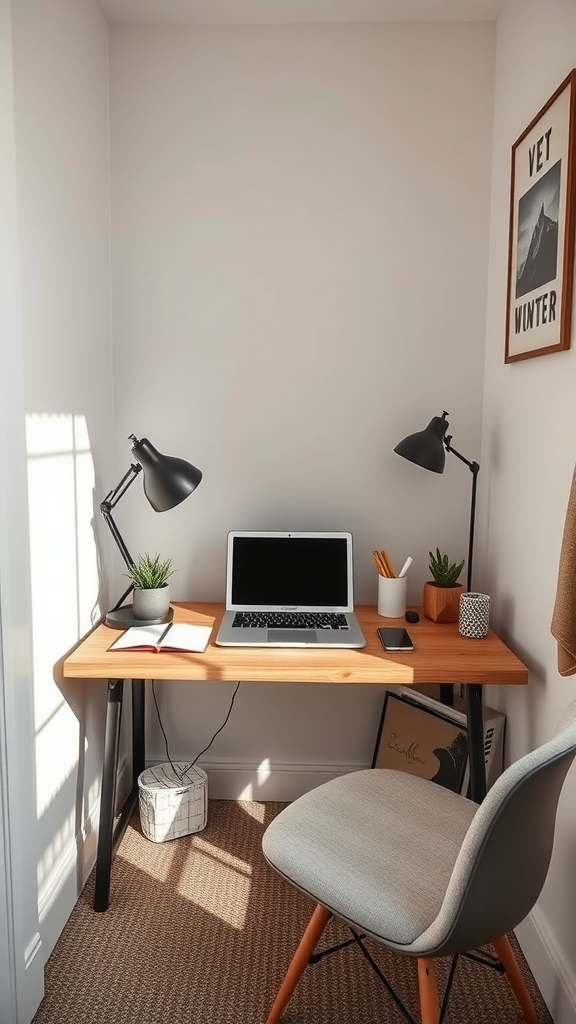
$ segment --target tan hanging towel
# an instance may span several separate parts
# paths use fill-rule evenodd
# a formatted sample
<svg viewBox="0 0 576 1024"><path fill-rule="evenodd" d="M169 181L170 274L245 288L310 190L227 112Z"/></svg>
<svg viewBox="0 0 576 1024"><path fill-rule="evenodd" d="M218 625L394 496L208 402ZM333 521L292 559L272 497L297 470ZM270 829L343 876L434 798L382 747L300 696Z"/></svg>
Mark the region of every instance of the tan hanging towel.
<svg viewBox="0 0 576 1024"><path fill-rule="evenodd" d="M551 625L551 631L558 644L557 657L559 675L566 676L576 674L576 470L575 468L569 498L560 555L556 596Z"/></svg>

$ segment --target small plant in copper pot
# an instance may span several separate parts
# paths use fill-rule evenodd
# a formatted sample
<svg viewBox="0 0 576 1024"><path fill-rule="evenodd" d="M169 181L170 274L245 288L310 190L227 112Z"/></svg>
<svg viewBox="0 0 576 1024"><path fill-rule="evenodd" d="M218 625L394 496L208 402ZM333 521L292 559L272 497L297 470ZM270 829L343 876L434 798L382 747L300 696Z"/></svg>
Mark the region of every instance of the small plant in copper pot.
<svg viewBox="0 0 576 1024"><path fill-rule="evenodd" d="M442 554L437 547L435 555L431 550L429 553L430 560L429 567L434 582L438 587L447 588L455 586L462 571L464 564L464 559L459 563L451 563L447 554Z"/></svg>
<svg viewBox="0 0 576 1024"><path fill-rule="evenodd" d="M452 561L437 548L435 553L429 551L429 568L432 578L424 584L423 593L423 608L425 616L437 622L454 622L458 620L459 606L459 598L464 589L458 580L464 565L464 560L458 563Z"/></svg>

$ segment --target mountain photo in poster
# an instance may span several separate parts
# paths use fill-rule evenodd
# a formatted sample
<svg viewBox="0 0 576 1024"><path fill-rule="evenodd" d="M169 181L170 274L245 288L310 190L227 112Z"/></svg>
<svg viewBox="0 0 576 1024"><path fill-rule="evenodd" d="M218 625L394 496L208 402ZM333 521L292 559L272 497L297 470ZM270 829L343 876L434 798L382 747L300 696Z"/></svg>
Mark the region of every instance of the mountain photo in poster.
<svg viewBox="0 0 576 1024"><path fill-rule="evenodd" d="M518 215L517 264L515 297L518 298L556 279L558 262L558 227L561 169L562 160L558 160L555 165L534 184L520 199L518 205Z"/></svg>

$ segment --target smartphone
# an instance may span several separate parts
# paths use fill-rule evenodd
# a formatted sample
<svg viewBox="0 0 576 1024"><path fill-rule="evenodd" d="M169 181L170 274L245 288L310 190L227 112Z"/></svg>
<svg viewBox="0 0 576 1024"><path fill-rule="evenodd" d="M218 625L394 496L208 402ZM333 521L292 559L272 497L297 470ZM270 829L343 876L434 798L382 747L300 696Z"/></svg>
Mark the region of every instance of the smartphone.
<svg viewBox="0 0 576 1024"><path fill-rule="evenodd" d="M410 651L414 649L414 645L410 636L406 629L401 627L379 627L377 632L384 649L388 651Z"/></svg>

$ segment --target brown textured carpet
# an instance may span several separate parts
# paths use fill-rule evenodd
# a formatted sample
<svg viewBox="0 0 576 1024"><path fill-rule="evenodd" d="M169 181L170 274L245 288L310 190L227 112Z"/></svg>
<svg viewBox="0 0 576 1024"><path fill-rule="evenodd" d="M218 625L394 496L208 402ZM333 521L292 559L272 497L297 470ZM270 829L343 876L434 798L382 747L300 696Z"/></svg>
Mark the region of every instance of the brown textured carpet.
<svg viewBox="0 0 576 1024"><path fill-rule="evenodd" d="M33 1024L263 1024L276 991L313 907L266 865L260 849L263 830L284 805L277 803L210 801L207 829L194 835L156 845L143 837L137 813L125 834L113 865L110 909L101 915L92 910L94 878L92 873L46 967L46 994ZM284 1024L401 1024L404 1020L358 948L353 947L336 953L307 968L283 1017ZM459 964L445 1023L450 1024L518 1024L522 1019L505 979L495 971L462 959ZM396 957L371 942L368 947L414 1017L418 1018L415 963L407 958ZM537 1009L539 1024L553 1024L523 958L518 955ZM321 943L326 945L351 935L341 924L331 922ZM439 980L446 976L447 962L439 961Z"/></svg>

